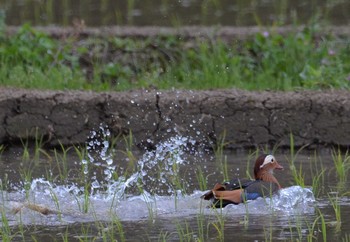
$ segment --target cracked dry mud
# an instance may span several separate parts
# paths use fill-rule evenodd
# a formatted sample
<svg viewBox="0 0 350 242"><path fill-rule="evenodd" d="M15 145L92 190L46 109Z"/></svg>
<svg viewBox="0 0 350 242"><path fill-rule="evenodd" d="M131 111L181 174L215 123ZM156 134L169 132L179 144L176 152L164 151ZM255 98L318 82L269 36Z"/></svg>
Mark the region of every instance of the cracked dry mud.
<svg viewBox="0 0 350 242"><path fill-rule="evenodd" d="M350 143L350 94L346 91L252 92L233 89L227 90L201 91L151 91L141 90L126 92L107 92L101 93L77 91L44 91L1 88L0 93L0 119L2 123L0 130L0 141L4 144L12 144L19 143L22 138L32 140L37 136L43 136L46 144L54 146L60 142L64 145L85 143L91 130L98 130L100 123L108 125L113 135L128 134L131 129L135 144L141 147L150 146L162 140L177 134L193 137L199 144L210 147L225 133L225 139L228 143L228 148L247 148L278 144L288 149L290 133L293 133L296 146L310 145L310 147L321 145L331 146L336 145L347 147Z"/></svg>

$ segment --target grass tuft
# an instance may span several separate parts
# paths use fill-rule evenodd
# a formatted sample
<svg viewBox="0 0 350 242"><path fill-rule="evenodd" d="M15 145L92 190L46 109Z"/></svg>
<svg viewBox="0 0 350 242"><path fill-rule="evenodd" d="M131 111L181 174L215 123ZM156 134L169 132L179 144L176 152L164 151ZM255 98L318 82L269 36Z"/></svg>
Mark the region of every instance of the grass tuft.
<svg viewBox="0 0 350 242"><path fill-rule="evenodd" d="M333 150L332 155L333 160L336 173L338 181L338 190L342 190L346 189L346 181L347 183L350 167L350 156L347 150L344 155L339 149L337 150Z"/></svg>
<svg viewBox="0 0 350 242"><path fill-rule="evenodd" d="M140 40L136 39L112 37L98 38L88 38L84 41L77 41L76 36L59 40L55 39L44 33L34 29L29 25L23 25L15 35L2 37L2 45L0 51L0 85L14 87L63 90L68 89L79 89L101 91L111 90L120 91L138 88L147 88L170 89L174 88L192 89L235 88L251 90L261 90L330 89L349 89L350 57L350 48L347 40L315 31L313 26L307 26L302 31L296 30L284 35L271 31L256 34L252 37L239 41L227 42L213 38L193 40L189 41L173 37L158 37Z"/></svg>

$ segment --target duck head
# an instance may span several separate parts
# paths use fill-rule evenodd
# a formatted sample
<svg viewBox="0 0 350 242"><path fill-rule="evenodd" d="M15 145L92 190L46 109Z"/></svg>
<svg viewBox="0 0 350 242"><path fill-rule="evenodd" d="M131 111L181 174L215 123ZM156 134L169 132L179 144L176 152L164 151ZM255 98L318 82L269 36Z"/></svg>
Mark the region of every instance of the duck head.
<svg viewBox="0 0 350 242"><path fill-rule="evenodd" d="M273 172L275 169L279 170L283 170L283 167L277 162L276 158L272 155L267 154L263 154L258 157L255 163L254 170L254 176L256 180L261 180L269 182L273 182L276 183L281 189L281 187L276 178L274 177Z"/></svg>

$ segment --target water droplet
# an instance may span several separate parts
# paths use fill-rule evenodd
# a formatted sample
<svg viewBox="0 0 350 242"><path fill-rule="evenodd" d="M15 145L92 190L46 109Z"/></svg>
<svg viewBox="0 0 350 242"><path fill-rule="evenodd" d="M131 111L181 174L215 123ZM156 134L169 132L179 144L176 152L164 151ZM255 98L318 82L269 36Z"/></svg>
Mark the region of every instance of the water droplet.
<svg viewBox="0 0 350 242"><path fill-rule="evenodd" d="M88 173L88 169L86 165L84 168L83 174L84 173L86 176Z"/></svg>
<svg viewBox="0 0 350 242"><path fill-rule="evenodd" d="M95 188L100 188L100 185L98 181L96 180L91 183L92 188L97 189Z"/></svg>
<svg viewBox="0 0 350 242"><path fill-rule="evenodd" d="M104 172L104 173L106 176L105 180L107 180L107 181L111 179L112 175L111 171L109 169L105 169Z"/></svg>
<svg viewBox="0 0 350 242"><path fill-rule="evenodd" d="M113 164L113 160L111 159L107 159L106 162L108 166L109 166Z"/></svg>

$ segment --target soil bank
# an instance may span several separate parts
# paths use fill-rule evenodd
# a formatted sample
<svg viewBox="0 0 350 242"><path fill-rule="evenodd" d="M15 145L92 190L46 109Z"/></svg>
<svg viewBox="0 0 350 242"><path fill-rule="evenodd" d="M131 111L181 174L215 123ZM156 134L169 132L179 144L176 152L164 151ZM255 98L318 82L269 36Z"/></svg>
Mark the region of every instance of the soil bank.
<svg viewBox="0 0 350 242"><path fill-rule="evenodd" d="M175 135L180 135L193 138L199 146L213 147L225 134L226 147L231 149L270 146L278 144L282 147L289 148L290 133L294 134L295 146L300 147L306 144L310 147L321 146L335 146L348 147L350 143L350 96L348 91L305 91L283 92L230 90L192 91L179 90L173 91L159 91L137 90L126 92L104 92L100 93L87 91L46 91L0 88L0 143L9 145L14 144L26 139L33 140L37 137L43 137L46 144L54 147L60 143L64 145L81 144L85 143L91 131L99 129L100 124L107 125L113 135L127 135L132 132L134 143L140 147L151 147L158 142Z"/></svg>

